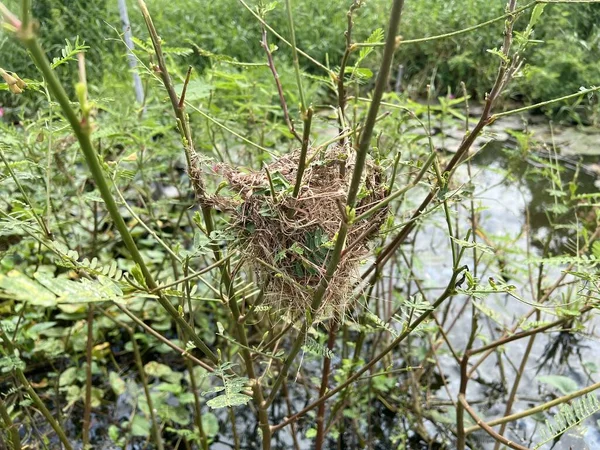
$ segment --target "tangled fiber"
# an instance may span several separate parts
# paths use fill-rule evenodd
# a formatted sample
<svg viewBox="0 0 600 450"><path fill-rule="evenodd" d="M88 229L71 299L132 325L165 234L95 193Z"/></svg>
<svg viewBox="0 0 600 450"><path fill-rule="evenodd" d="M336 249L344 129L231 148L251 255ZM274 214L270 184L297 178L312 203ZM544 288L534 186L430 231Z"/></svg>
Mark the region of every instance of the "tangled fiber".
<svg viewBox="0 0 600 450"><path fill-rule="evenodd" d="M334 244L334 240L344 213L344 206L354 167L354 151L350 155L340 146L321 152L309 150L300 190L296 199L292 194L297 174L300 151L283 156L259 171L238 171L224 164L214 164L213 169L228 181L230 194L209 199L215 208L232 213L232 226L242 244L244 256L250 261L261 285L265 285L265 304L292 317L296 317L311 307L313 292L324 276ZM387 208L381 208L367 218L354 222L349 231L344 251L335 273L329 282L319 310L314 312L313 319L343 318L352 298L352 293L360 278L359 265L369 252L369 244L376 235L387 214ZM356 211L357 217L386 197L386 190L382 170L369 160L364 171Z"/></svg>

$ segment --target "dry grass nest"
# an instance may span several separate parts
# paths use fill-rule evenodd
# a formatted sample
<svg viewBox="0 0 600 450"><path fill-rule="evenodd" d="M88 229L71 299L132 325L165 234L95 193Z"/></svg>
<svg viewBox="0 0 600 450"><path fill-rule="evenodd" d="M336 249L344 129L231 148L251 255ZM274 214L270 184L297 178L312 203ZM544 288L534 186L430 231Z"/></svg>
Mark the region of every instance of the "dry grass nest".
<svg viewBox="0 0 600 450"><path fill-rule="evenodd" d="M212 168L229 182L229 195L213 197L209 200L218 209L230 212L233 217L232 226L242 245L243 256L250 261L261 285L265 285L265 304L291 317L297 317L310 307L313 292L324 276L333 249L335 236L339 229L348 190L354 167L354 152L335 147L319 153L309 150L301 188L296 199L292 194L296 179L300 150L281 157L260 171L238 171L224 164L217 164ZM337 270L329 283L320 308L312 318L319 321L329 318L343 319L350 305L354 290L360 280L359 265L369 253L369 244L376 236L388 213L387 208L382 208L369 217L353 223L349 231L345 248ZM383 171L369 159L364 171L356 211L357 217L386 197Z"/></svg>

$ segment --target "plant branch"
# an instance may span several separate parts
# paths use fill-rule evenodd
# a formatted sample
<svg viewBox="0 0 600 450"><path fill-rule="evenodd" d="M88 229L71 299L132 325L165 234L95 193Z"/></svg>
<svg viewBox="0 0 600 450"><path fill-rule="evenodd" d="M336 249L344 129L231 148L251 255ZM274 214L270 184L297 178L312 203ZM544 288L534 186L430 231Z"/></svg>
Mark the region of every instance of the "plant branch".
<svg viewBox="0 0 600 450"><path fill-rule="evenodd" d="M262 38L261 45L264 49L266 53L269 67L274 78L285 121L291 134L302 144L303 140L295 129L294 125L290 117L280 78L275 66L271 50L270 49L267 37L267 31L263 24Z"/></svg>
<svg viewBox="0 0 600 450"><path fill-rule="evenodd" d="M513 442L502 436L497 433L479 417L468 403L465 398L464 394L460 393L458 398L460 403L478 425L487 433L499 443L501 443L513 449L518 450L528 450L528 448Z"/></svg>
<svg viewBox="0 0 600 450"><path fill-rule="evenodd" d="M149 289L155 289L157 285L137 247L133 238L119 210L110 188L95 150L91 142L91 127L85 116L80 120L72 106L68 96L53 70L35 35L31 30L18 29L16 33L45 79L49 90L61 107L77 138L92 176L105 203L106 207L130 254L132 259L139 267ZM218 360L216 356L178 313L175 308L166 297L159 295L158 300L161 305L167 312L182 328L187 337L193 341L214 363ZM86 110L88 106L82 104L82 110Z"/></svg>

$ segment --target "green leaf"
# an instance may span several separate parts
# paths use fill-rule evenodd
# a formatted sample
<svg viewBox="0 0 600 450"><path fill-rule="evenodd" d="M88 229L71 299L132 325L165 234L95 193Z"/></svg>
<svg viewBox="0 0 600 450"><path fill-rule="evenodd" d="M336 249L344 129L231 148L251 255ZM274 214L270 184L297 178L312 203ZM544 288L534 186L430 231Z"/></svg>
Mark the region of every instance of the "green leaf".
<svg viewBox="0 0 600 450"><path fill-rule="evenodd" d="M4 290L8 296L18 301L24 301L34 306L49 307L55 306L57 302L55 295L27 276L15 270L12 270L5 275L0 274L0 289Z"/></svg>
<svg viewBox="0 0 600 450"><path fill-rule="evenodd" d="M209 437L214 437L218 435L219 431L219 425L217 417L212 413L208 412L210 413L202 414L202 422L205 434Z"/></svg>
<svg viewBox="0 0 600 450"><path fill-rule="evenodd" d="M120 395L124 393L126 390L126 385L124 381L116 372L112 371L109 374L109 382L111 386L111 387L116 395Z"/></svg>
<svg viewBox="0 0 600 450"><path fill-rule="evenodd" d="M541 382L549 385L559 390L562 394L566 395L578 390L578 386L575 381L567 377L559 375L546 375L544 376L538 376L537 380Z"/></svg>
<svg viewBox="0 0 600 450"><path fill-rule="evenodd" d="M481 252L488 253L492 253L493 255L493 249L489 246L477 243L459 239L452 237L451 238L455 243L464 248L474 248L481 251Z"/></svg>
<svg viewBox="0 0 600 450"><path fill-rule="evenodd" d="M247 404L253 398L245 394L237 393L230 393L228 394L220 395L206 402L210 408L215 409L227 407L239 406Z"/></svg>
<svg viewBox="0 0 600 450"><path fill-rule="evenodd" d="M73 384L77 377L77 368L75 367L70 367L63 371L59 377L59 386L69 386Z"/></svg>
<svg viewBox="0 0 600 450"><path fill-rule="evenodd" d="M151 361L144 366L144 370L148 376L153 376L159 378L163 378L167 377L171 375L173 371L170 367L164 364L155 361Z"/></svg>
<svg viewBox="0 0 600 450"><path fill-rule="evenodd" d="M151 425L150 421L144 417L140 416L141 415L136 415L133 419L131 423L131 433L133 436L146 437L150 435Z"/></svg>

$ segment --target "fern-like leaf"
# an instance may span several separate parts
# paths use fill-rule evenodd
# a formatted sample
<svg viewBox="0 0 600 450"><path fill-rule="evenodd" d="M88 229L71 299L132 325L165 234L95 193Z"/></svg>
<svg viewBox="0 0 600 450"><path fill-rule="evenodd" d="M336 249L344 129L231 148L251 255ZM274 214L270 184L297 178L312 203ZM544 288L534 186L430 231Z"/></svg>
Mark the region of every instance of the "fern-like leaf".
<svg viewBox="0 0 600 450"><path fill-rule="evenodd" d="M574 401L570 404L561 404L559 407L559 412L554 416L552 420L546 420L546 427L542 431L542 437L543 441L535 445L534 450L539 448L563 434L567 431L577 426L589 417L600 411L600 403L594 393L590 393Z"/></svg>

